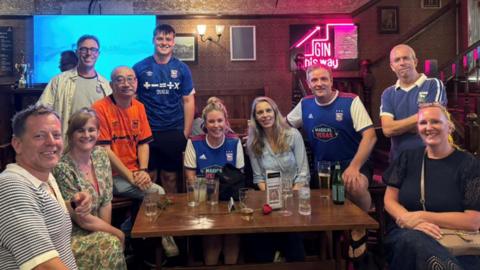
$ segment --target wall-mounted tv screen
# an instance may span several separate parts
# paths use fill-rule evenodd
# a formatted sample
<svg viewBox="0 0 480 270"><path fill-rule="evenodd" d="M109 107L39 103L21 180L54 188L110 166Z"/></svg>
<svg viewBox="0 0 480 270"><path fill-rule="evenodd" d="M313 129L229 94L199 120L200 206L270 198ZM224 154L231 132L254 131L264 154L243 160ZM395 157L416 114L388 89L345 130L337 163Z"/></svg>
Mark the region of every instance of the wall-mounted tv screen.
<svg viewBox="0 0 480 270"><path fill-rule="evenodd" d="M132 66L139 61L153 53L152 34L156 24L156 17L152 15L40 15L34 17L34 62L33 83L46 83L54 76L60 73L59 66L60 53L65 50L75 50L78 38L85 34L91 34L98 37L100 44L100 53L95 67L97 71L108 79L113 68L120 65Z"/></svg>

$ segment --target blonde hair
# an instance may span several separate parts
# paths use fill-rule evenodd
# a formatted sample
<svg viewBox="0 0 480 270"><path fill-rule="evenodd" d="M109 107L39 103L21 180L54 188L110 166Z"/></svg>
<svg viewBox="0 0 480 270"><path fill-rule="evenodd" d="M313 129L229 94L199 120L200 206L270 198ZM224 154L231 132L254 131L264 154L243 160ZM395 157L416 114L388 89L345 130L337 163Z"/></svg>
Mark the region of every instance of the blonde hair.
<svg viewBox="0 0 480 270"><path fill-rule="evenodd" d="M262 126L257 122L256 115L256 107L259 103L263 102L267 102L273 109L275 118L273 128L273 142L280 153L287 152L290 146L287 142L287 135L286 131L291 128L285 121L277 105L271 98L267 97L257 97L252 103L248 136L247 146L250 151L257 157L261 155L265 146L264 140L266 136L265 132Z"/></svg>
<svg viewBox="0 0 480 270"><path fill-rule="evenodd" d="M202 112L202 116L203 124L202 129L206 134L208 131L206 128L207 117L208 113L212 112L213 111L217 111L223 113L225 120L225 133L234 133L230 126L230 124L228 120L228 112L222 100L216 97L210 97L207 101L207 105L203 108Z"/></svg>
<svg viewBox="0 0 480 270"><path fill-rule="evenodd" d="M447 122L451 130L450 134L448 136L448 141L452 147L453 147L458 150L461 150L460 146L455 143L452 134L455 130L455 126L452 120L451 114L448 112L447 108L440 103L436 102L432 102L434 103L420 103L419 106L419 112L424 109L431 108L439 108L440 110L447 120Z"/></svg>
<svg viewBox="0 0 480 270"><path fill-rule="evenodd" d="M64 155L65 154L71 151L72 149L71 143L73 139L73 136L74 132L84 127L87 122L91 119L95 119L97 129L99 129L99 121L96 112L92 109L85 107L84 107L72 114L68 122L68 127L66 133L66 146L64 151Z"/></svg>
<svg viewBox="0 0 480 270"><path fill-rule="evenodd" d="M319 64L315 64L310 66L309 66L306 71L307 76L307 80L310 81L310 75L313 71L318 70L326 70L329 75L330 80L333 80L333 73L331 68L325 65Z"/></svg>

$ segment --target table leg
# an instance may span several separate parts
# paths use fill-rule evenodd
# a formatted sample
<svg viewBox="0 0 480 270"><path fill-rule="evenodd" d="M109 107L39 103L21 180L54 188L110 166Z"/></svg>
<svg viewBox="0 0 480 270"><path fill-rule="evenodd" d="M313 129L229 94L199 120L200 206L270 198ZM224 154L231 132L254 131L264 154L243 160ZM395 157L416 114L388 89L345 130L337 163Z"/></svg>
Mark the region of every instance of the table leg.
<svg viewBox="0 0 480 270"><path fill-rule="evenodd" d="M187 236L186 238L187 258L187 266L193 266L194 264L194 255L192 250L191 241L192 240L191 236Z"/></svg>
<svg viewBox="0 0 480 270"><path fill-rule="evenodd" d="M330 231L326 231L324 232L320 232L320 260L329 260L333 259L333 249L332 232Z"/></svg>
<svg viewBox="0 0 480 270"><path fill-rule="evenodd" d="M342 267L343 262L342 253L342 239L343 231L334 231L332 232L333 244L333 255L335 262L335 269L338 270L344 269L344 267Z"/></svg>
<svg viewBox="0 0 480 270"><path fill-rule="evenodd" d="M157 270L161 270L162 268L162 257L163 253L162 238L157 238L156 245L155 254L156 264L156 268Z"/></svg>

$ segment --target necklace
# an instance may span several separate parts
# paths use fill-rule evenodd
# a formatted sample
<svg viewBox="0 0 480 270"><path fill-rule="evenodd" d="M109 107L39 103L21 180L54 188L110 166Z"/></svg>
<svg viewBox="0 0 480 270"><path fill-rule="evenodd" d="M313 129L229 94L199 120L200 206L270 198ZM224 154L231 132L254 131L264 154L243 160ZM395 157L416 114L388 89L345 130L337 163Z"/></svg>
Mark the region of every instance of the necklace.
<svg viewBox="0 0 480 270"><path fill-rule="evenodd" d="M90 177L92 173L92 163L90 159L86 164L78 164L79 171L83 174L85 178L90 178Z"/></svg>

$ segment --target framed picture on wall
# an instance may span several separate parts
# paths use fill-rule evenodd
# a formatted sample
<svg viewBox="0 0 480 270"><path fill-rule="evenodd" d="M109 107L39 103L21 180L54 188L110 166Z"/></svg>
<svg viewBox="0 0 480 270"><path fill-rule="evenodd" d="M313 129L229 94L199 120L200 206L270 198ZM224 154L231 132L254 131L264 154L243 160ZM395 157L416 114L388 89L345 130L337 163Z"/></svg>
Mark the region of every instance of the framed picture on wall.
<svg viewBox="0 0 480 270"><path fill-rule="evenodd" d="M256 41L255 26L247 25L242 26L230 26L230 45L231 61L252 61L256 60Z"/></svg>
<svg viewBox="0 0 480 270"><path fill-rule="evenodd" d="M377 8L377 16L378 32L381 34L394 34L399 32L399 14L398 7L394 6L382 6Z"/></svg>
<svg viewBox="0 0 480 270"><path fill-rule="evenodd" d="M198 42L195 34L177 33L175 37L174 55L179 59L185 62L192 62L196 63L198 56Z"/></svg>
<svg viewBox="0 0 480 270"><path fill-rule="evenodd" d="M436 9L441 8L441 0L421 0L421 7L425 9Z"/></svg>

